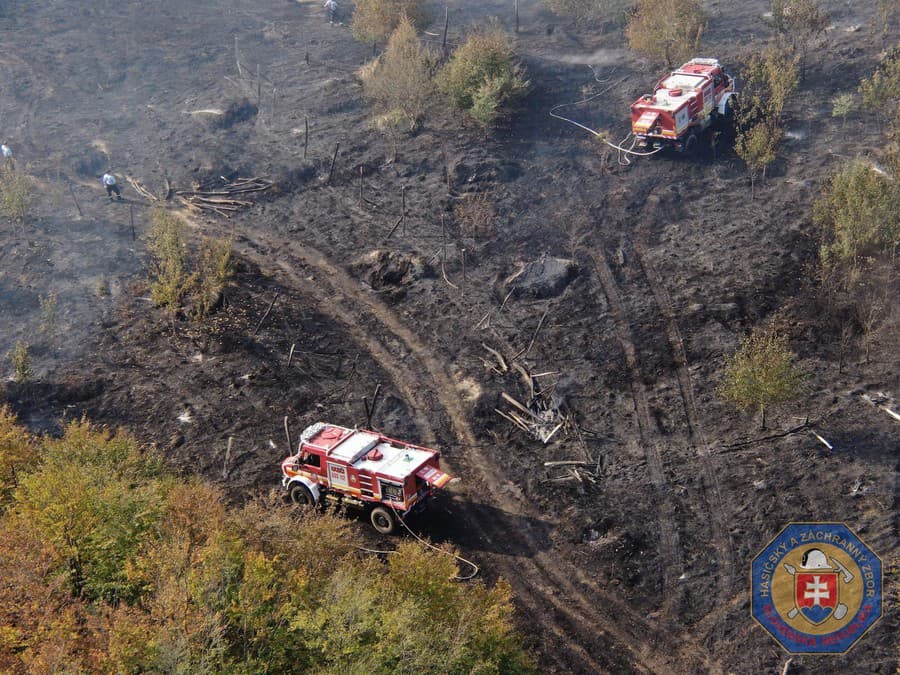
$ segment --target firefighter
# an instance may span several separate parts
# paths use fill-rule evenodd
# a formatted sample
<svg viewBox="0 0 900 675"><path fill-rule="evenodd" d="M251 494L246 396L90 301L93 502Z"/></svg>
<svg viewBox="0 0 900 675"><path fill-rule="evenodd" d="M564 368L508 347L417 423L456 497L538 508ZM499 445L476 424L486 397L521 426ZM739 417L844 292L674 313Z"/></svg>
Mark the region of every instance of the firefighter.
<svg viewBox="0 0 900 675"><path fill-rule="evenodd" d="M323 7L327 10L329 19L329 23L333 25L335 21L337 14L337 2L334 0L326 0Z"/></svg>
<svg viewBox="0 0 900 675"><path fill-rule="evenodd" d="M101 182L105 186L107 194L110 200L113 200L113 193L115 193L116 197L119 201L122 201L120 189L117 184L117 179L108 170L101 178Z"/></svg>

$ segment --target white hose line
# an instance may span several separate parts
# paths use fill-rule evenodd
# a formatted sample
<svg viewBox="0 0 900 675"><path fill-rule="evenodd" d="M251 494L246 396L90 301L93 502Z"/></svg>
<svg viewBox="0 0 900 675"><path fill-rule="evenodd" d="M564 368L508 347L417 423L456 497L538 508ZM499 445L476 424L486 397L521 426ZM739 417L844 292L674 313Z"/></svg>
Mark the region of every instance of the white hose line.
<svg viewBox="0 0 900 675"><path fill-rule="evenodd" d="M410 529L391 502L391 507L399 521L408 532L417 540L422 544L436 551L445 555L449 555L457 560L470 566L473 570L471 574L467 575L456 575L451 579L459 581L467 581L472 579L478 574L480 570L479 566L469 560L440 548L423 539Z"/></svg>
<svg viewBox="0 0 900 675"><path fill-rule="evenodd" d="M550 109L549 116L571 124L591 134L610 147L617 150L619 163L626 166L631 163L626 155L643 156L651 156L661 151L662 147L649 152L642 152L633 150L637 138L632 140L631 146L626 148L622 145L632 136L631 132L618 144L612 143L605 138L603 134L575 120L556 113L561 108L579 105L590 101L600 96L627 79L627 75L614 82L599 92L579 101L559 104ZM596 81L600 82L593 68L589 65Z"/></svg>

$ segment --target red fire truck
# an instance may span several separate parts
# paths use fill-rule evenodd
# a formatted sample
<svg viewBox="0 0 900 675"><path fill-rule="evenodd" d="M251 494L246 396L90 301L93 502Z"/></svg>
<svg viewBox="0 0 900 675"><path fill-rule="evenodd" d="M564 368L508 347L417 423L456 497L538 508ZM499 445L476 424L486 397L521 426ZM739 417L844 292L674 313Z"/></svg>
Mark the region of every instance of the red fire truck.
<svg viewBox="0 0 900 675"><path fill-rule="evenodd" d="M671 147L680 152L689 152L695 149L699 135L714 122L730 118L732 111L730 98L735 94L734 78L727 74L715 58L695 58L659 81L653 94L643 96L631 105L632 130L640 147Z"/></svg>
<svg viewBox="0 0 900 675"><path fill-rule="evenodd" d="M441 471L438 451L389 438L377 432L353 429L322 422L307 427L302 433L297 453L282 461L282 483L295 505L313 506L326 499L365 508L375 529L383 534L391 534L397 529L398 519L422 508L435 491L450 482L451 476Z"/></svg>

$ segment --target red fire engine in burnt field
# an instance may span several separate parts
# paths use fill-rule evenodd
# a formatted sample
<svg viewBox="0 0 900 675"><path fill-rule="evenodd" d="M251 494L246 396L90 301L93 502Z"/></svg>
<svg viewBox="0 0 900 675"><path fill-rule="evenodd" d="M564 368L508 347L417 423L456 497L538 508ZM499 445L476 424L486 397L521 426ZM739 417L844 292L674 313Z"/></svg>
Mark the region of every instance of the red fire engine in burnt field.
<svg viewBox="0 0 900 675"><path fill-rule="evenodd" d="M696 149L700 134L715 122L728 121L732 114L732 97L735 93L735 79L727 74L716 59L706 58L694 58L659 81L653 94L643 96L631 105L632 130L640 147L649 148L670 147L680 152L690 152Z"/></svg>
<svg viewBox="0 0 900 675"><path fill-rule="evenodd" d="M302 433L297 453L282 461L282 483L295 505L313 506L327 500L366 509L374 529L383 534L390 534L397 530L398 519L422 508L437 489L449 483L452 477L440 470L440 455L438 451L393 439L373 431L358 430L320 422L307 427Z"/></svg>

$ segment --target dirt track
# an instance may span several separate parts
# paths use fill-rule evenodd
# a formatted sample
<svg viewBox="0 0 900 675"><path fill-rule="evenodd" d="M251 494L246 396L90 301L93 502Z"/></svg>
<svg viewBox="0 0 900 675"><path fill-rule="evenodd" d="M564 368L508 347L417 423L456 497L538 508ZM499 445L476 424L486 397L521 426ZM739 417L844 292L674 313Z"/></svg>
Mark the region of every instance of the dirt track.
<svg viewBox="0 0 900 675"><path fill-rule="evenodd" d="M578 112L597 127L623 128L628 103L654 83L651 69L624 50L619 35L572 27L523 2L519 43L534 88L522 109L489 140L438 111L390 162L390 143L369 129L354 71L372 51L353 42L346 26L329 26L316 3L216 1L206 10L167 0L152 8L126 0L105 11L80 2L8 3L0 22L0 130L42 190L24 233L5 224L0 249L0 296L7 321L0 350L25 337L32 345L38 382L24 388L9 384L6 394L26 421L44 430L82 412L156 443L179 465L227 485L237 498L276 485L284 415L295 430L323 418L350 425L365 422L361 401L379 382L386 392L373 423L393 435L440 447L461 482L417 528L436 539L449 539L481 564L488 580L502 575L514 585L521 625L547 672L778 672L785 657L749 616L746 582L750 559L789 520L847 521L886 560L896 560L895 499L897 424L851 391L884 392L898 399L898 335L886 331L867 366L860 358L838 374L833 336L812 317L808 269L818 247L809 212L817 187L838 162L877 150L877 131L859 119L832 121L828 101L870 72L881 45L876 37L846 30L869 19L867 9L828 2L835 23L788 112L789 136L769 179L751 203L745 171L733 153L606 164L592 139L546 116L552 104L579 99L582 86L598 86L585 64L619 87ZM143 240L149 209L125 184L131 204L106 204L96 178L107 166L158 191L165 175L178 187L215 174L263 175L277 181L272 195L232 219L190 217L197 234L233 234L241 266L221 312L204 326L173 325L146 300ZM748 327L778 315L815 382L806 400L778 411L773 434L806 416L837 448L829 454L808 432L757 443L757 421L724 405L714 394L724 359ZM545 447L497 417L501 391L523 397L519 376L489 370L483 343L549 378L584 434L559 435ZM500 283L519 263L545 255L575 258L579 273L562 294L544 299L505 296ZM807 672L893 672L897 610L890 612L847 658L794 660ZM765 2L718 2L707 35L708 53L736 66L729 47L737 36L764 35ZM366 285L357 260L376 247L431 259L435 275L378 291ZM467 192L489 193L498 213L492 236L475 242L459 233L451 209ZM553 482L543 462L574 459L601 467L596 482ZM223 128L204 110L226 108L261 91L259 115ZM54 290L60 299L57 326L41 333L38 298ZM472 7L452 5L451 39L477 17ZM400 212L405 189L408 218L388 239ZM304 120L310 121L309 158L302 160ZM508 6L482 6L510 24ZM327 182L331 153L341 143L332 182ZM262 326L257 325L276 292L279 297ZM85 214L78 218L69 185Z"/></svg>

